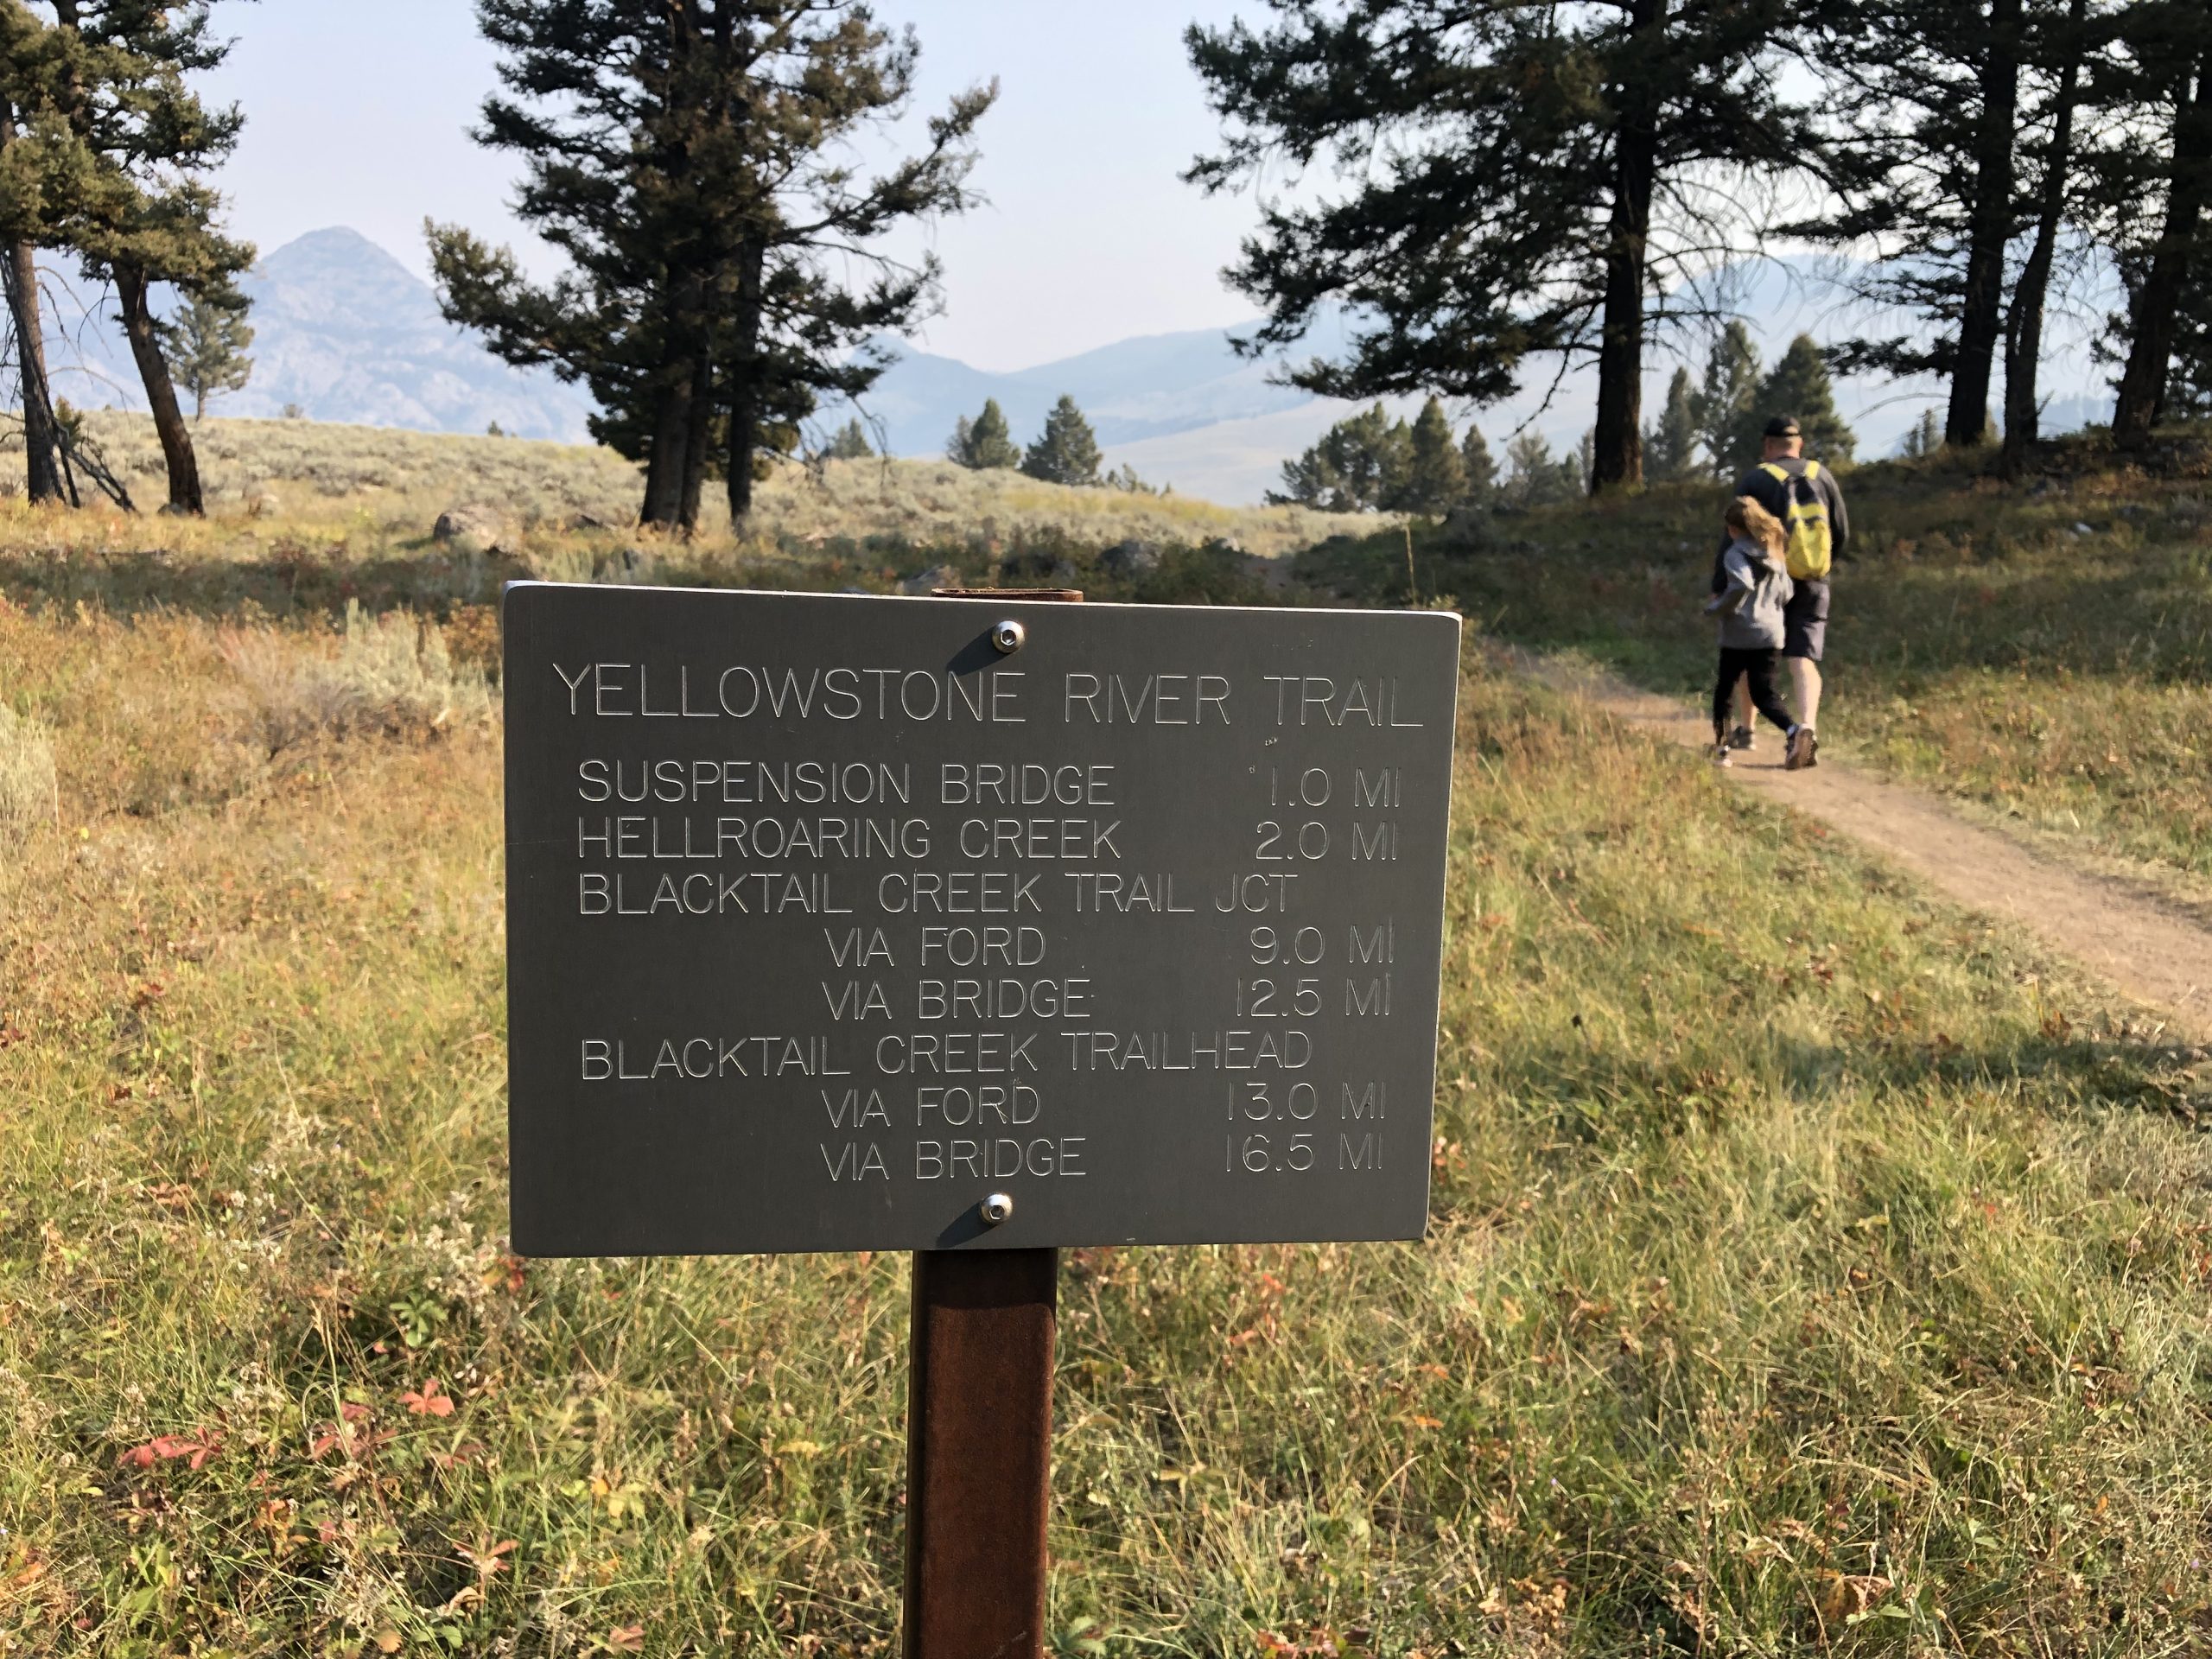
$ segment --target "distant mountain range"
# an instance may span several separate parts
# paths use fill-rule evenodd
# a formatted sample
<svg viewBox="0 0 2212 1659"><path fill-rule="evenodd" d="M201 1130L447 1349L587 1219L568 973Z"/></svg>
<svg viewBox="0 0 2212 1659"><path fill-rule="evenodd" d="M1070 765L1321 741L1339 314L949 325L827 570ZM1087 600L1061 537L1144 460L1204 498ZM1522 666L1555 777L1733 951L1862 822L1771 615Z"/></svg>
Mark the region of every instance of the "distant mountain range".
<svg viewBox="0 0 2212 1659"><path fill-rule="evenodd" d="M858 410L893 454L939 455L957 419L996 397L1019 440L1033 435L1059 396L1071 395L1090 419L1111 465L1128 465L1147 480L1229 504L1252 502L1279 481L1281 461L1302 449L1349 409L1274 382L1280 365L1238 355L1230 328L1138 337L1029 369L995 373L893 341L899 356ZM518 435L583 442L589 398L547 372L511 369L440 316L430 287L385 250L350 229L336 227L309 233L265 256L244 283L254 302L254 372L248 387L213 405L223 415L272 418L293 405L315 420L480 434L492 423ZM136 375L106 301L54 270L46 277L52 372L58 394L84 405L143 408ZM1805 260L1774 260L1743 269L1729 297L1770 360L1800 331L1828 340L1881 325L1843 297L1837 273ZM1564 452L1588 424L1594 376L1586 365L1552 388L1545 380L1476 416L1497 452L1524 424ZM1839 404L1859 431L1862 457L1888 454L1938 392L1935 385L1864 379L1839 383ZM2047 431L2063 431L2104 415L2110 401L2083 345L2061 348L2044 372ZM1299 353L1329 355L1343 346L1344 321L1326 318ZM1656 411L1674 360L1659 355L1646 381L1646 409ZM856 411L839 404L819 411L824 432Z"/></svg>
<svg viewBox="0 0 2212 1659"><path fill-rule="evenodd" d="M276 417L290 404L317 421L482 434L493 422L520 436L585 442L589 397L545 372L515 370L489 353L473 336L442 320L429 286L378 245L348 228L309 232L266 256L241 283L252 302L253 372L246 388L212 404L211 412L251 418ZM84 405L143 409L145 401L118 327L111 321L112 302L57 270L46 272L50 372L57 395Z"/></svg>

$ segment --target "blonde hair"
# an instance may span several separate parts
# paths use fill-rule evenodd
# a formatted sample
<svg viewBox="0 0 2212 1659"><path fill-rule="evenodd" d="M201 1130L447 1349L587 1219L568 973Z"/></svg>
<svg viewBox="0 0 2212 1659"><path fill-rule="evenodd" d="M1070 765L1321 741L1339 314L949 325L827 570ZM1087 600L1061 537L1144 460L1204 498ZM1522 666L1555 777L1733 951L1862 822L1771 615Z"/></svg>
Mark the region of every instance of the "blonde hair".
<svg viewBox="0 0 2212 1659"><path fill-rule="evenodd" d="M1753 498L1740 495L1731 501L1724 515L1724 525L1731 531L1761 546L1770 564L1778 568L1783 564L1785 544L1785 533L1783 523Z"/></svg>

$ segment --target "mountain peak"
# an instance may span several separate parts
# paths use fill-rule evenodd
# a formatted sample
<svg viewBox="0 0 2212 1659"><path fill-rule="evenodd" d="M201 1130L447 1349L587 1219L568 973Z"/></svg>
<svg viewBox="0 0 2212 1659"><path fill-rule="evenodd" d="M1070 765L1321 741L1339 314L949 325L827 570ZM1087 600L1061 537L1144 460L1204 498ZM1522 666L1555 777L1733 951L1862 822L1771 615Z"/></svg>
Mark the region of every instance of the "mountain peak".
<svg viewBox="0 0 2212 1659"><path fill-rule="evenodd" d="M257 273L278 281L313 280L334 270L343 270L356 282L365 276L379 283L398 278L421 286L420 278L388 249L347 226L334 226L304 233L263 257L257 265Z"/></svg>

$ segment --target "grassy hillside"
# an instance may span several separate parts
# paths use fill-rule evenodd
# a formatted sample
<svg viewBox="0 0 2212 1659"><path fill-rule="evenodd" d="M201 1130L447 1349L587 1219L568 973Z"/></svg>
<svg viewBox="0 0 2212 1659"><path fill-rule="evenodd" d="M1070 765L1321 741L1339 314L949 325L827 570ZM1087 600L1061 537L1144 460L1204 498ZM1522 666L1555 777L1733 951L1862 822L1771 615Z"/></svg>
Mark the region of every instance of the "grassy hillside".
<svg viewBox="0 0 2212 1659"><path fill-rule="evenodd" d="M215 518L277 524L293 536L347 537L353 544L402 545L426 536L441 511L462 504L487 504L509 519L513 550L563 575L585 575L611 550L634 544L640 477L633 465L605 449L507 438L474 438L307 422L207 419L195 427L196 446ZM1070 543L1100 548L1128 539L1192 545L1222 537L1259 556L1289 552L1329 533L1328 518L1299 509L1232 509L1192 498L1053 486L1010 473L973 474L948 461L830 462L816 474L798 463L782 464L760 489L755 522L744 537L731 539L718 486L710 482L702 551L731 557L836 559L863 568L887 548L988 556ZM88 430L143 510L167 499L160 454L148 416L104 410L86 415ZM20 435L0 448L0 470L20 478Z"/></svg>
<svg viewBox="0 0 2212 1659"><path fill-rule="evenodd" d="M2012 935L1929 903L1872 863L1726 790L1704 770L1472 662L1463 689L1431 1238L1417 1247L1083 1250L1066 1261L1055 1478L1054 1651L1084 1655L2175 1654L2212 1644L2208 1410L2212 1408L2212 1068ZM505 1249L498 745L487 613L454 596L467 566L376 524L330 541L245 519L120 530L16 513L0 537L0 1651L28 1654L891 1653L900 1571L905 1262L892 1257L523 1263ZM1523 606L1517 626L1685 680L1700 651L1667 644L1700 552L1653 550L1639 566L1574 541L1695 530L1690 503L1649 500L1586 532L1567 517L1527 526L1548 554L1423 555L1421 580ZM1890 549L1874 568L1959 583L1964 559ZM1569 629L1597 601L1619 631Z"/></svg>
<svg viewBox="0 0 2212 1659"><path fill-rule="evenodd" d="M1858 549L1837 571L1821 729L1823 747L1935 787L2091 856L2111 855L2212 899L2212 446L2183 436L2167 447L2154 471L2121 465L2082 444L2056 450L2053 474L2016 486L1980 475L1980 461L1862 466L1844 477ZM1698 613L1719 533L1719 489L1672 486L1624 501L1493 520L1478 542L1430 530L1418 538L1422 592L1455 594L1471 619L1503 638L1588 654L1659 690L1702 697L1712 684L1712 625ZM1402 596L1408 581L1403 539L1392 534L1324 546L1302 561L1309 576L1347 591Z"/></svg>

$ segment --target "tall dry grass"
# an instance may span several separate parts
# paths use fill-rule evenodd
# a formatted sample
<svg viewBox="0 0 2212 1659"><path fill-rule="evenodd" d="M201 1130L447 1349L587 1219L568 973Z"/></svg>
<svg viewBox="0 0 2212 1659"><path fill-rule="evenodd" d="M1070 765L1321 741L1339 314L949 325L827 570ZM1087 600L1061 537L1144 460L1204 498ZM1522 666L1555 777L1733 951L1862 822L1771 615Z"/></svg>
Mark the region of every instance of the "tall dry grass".
<svg viewBox="0 0 2212 1659"><path fill-rule="evenodd" d="M2207 1644L2212 1277L2212 1068L2009 932L1931 903L1891 874L1582 709L1470 665L1456 779L1431 1236L1416 1246L1071 1251L1064 1276L1049 1642L1058 1655L2192 1654ZM701 1652L891 1654L901 1567L905 1262L891 1257L519 1262L506 1249L497 721L337 721L272 766L232 774L253 677L312 685L349 649L325 612L267 622L249 674L225 620L170 607L128 614L36 596L0 612L0 684L54 739L62 807L0 867L0 1647L41 1655ZM426 675L421 632L352 649Z"/></svg>

